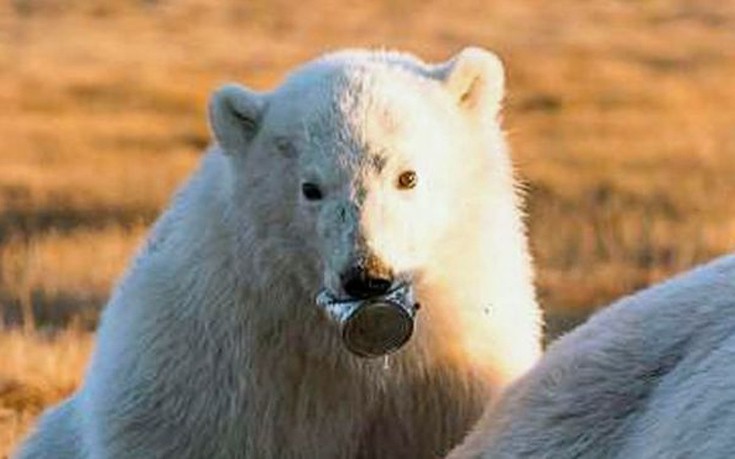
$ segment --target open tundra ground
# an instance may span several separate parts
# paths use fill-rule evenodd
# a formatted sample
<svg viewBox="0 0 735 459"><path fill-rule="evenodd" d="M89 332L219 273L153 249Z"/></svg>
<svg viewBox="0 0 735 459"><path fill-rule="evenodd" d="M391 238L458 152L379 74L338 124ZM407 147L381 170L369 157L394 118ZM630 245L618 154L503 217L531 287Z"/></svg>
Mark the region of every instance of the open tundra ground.
<svg viewBox="0 0 735 459"><path fill-rule="evenodd" d="M5 331L0 331L0 457L6 456L40 410L71 392L80 380L92 342L97 311L149 225L176 187L192 169L209 141L204 111L209 92L224 80L239 80L260 89L270 88L287 69L326 50L347 46L385 46L410 50L430 59L442 60L471 42L496 50L507 62L509 89L504 117L518 170L526 183L531 240L539 271L538 284L551 335L558 334L610 300L732 249L735 239L735 3L710 0L584 1L500 0L481 7L467 0L350 2L222 1L215 7L203 0L155 1L8 0L0 4L0 319Z"/></svg>

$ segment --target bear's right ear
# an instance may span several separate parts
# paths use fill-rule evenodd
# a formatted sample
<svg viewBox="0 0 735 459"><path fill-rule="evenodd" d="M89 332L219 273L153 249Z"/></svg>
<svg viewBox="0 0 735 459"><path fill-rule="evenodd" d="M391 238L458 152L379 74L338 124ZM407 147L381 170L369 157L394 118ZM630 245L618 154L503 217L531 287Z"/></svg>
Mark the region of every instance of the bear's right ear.
<svg viewBox="0 0 735 459"><path fill-rule="evenodd" d="M209 118L211 127L217 142L226 154L233 155L243 153L257 132L265 106L265 96L237 84L226 84L214 92L210 99L209 106Z"/></svg>

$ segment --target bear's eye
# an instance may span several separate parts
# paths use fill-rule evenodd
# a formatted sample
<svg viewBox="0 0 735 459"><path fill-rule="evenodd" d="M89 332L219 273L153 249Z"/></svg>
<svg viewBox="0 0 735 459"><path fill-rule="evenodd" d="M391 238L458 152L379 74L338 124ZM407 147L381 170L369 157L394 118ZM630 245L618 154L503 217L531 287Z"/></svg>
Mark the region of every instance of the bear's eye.
<svg viewBox="0 0 735 459"><path fill-rule="evenodd" d="M310 201L321 200L323 196L319 186L313 183L306 182L302 184L302 193L305 198Z"/></svg>
<svg viewBox="0 0 735 459"><path fill-rule="evenodd" d="M410 189L414 188L416 186L418 178L416 172L411 170L402 172L399 176L397 184L398 188L403 190Z"/></svg>

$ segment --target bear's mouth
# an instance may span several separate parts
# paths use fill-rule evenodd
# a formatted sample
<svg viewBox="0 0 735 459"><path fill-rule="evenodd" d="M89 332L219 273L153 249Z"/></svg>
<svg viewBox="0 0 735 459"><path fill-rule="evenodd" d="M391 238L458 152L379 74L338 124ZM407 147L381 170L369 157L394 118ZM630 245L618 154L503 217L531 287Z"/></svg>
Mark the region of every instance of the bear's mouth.
<svg viewBox="0 0 735 459"><path fill-rule="evenodd" d="M363 299L350 298L346 299L337 298L324 288L317 296L316 303L340 329L343 342L349 351L358 356L367 358L383 356L398 350L410 339L414 328L414 319L417 309L412 289L409 284L402 284L385 294Z"/></svg>

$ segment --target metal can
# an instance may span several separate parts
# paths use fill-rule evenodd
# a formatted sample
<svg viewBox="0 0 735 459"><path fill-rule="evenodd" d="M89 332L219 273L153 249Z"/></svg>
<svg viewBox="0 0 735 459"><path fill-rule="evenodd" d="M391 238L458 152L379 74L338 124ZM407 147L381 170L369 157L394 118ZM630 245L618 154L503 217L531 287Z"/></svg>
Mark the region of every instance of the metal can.
<svg viewBox="0 0 735 459"><path fill-rule="evenodd" d="M413 298L412 290L407 286L401 286L384 295L362 300L336 300L324 290L317 297L316 303L323 308L330 319L339 326L342 339L347 349L356 355L365 358L380 357L391 353L401 348L412 336L414 328L414 320L417 308Z"/></svg>

